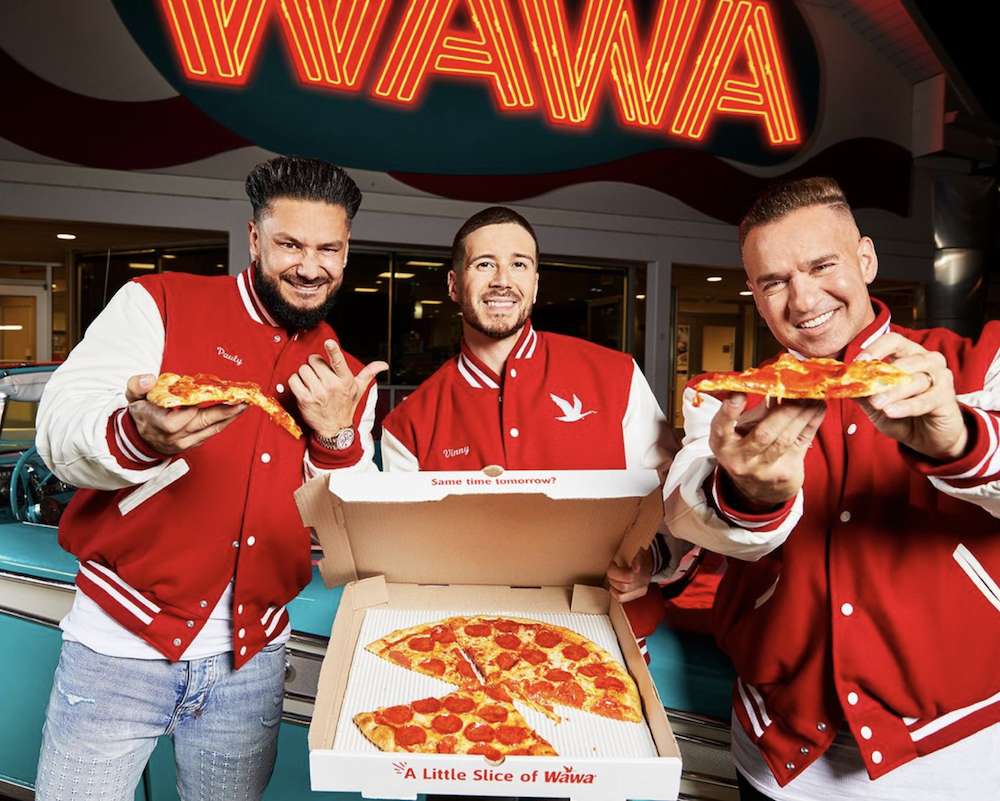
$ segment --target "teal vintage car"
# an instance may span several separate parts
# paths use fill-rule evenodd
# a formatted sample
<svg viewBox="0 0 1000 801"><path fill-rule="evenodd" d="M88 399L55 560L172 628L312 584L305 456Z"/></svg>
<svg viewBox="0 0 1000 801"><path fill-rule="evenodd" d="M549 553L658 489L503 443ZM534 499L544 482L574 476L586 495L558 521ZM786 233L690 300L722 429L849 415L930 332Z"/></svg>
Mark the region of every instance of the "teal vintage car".
<svg viewBox="0 0 1000 801"><path fill-rule="evenodd" d="M42 390L55 365L0 367L0 643L0 798L32 799L44 713L61 644L59 622L72 604L77 563L75 559L57 545L57 521L74 490L49 472L34 450L34 413ZM734 673L709 636L662 627L648 641L651 673L681 749L683 764L681 799L736 799L735 776L728 754L730 696ZM301 801L318 798L361 799L360 795L312 792L309 785L307 733L312 714L319 672L342 589L326 589L315 567L312 581L288 607L293 633L289 643L284 710L275 773L265 797L271 801ZM144 801L177 800L171 742L165 737L154 752L135 797Z"/></svg>

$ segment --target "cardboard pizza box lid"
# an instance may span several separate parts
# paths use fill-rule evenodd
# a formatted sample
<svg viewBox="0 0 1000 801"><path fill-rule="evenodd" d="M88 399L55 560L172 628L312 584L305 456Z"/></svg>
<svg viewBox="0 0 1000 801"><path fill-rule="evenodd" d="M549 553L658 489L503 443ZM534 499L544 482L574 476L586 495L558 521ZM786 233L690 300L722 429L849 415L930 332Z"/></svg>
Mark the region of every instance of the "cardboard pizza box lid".
<svg viewBox="0 0 1000 801"><path fill-rule="evenodd" d="M655 470L507 471L492 468L487 472L335 473L313 479L298 490L296 498L304 523L315 530L325 555L319 568L328 587L382 574L388 582L423 584L473 584L529 587L542 586L601 585L610 561L628 565L637 552L650 543L663 517L659 476Z"/></svg>

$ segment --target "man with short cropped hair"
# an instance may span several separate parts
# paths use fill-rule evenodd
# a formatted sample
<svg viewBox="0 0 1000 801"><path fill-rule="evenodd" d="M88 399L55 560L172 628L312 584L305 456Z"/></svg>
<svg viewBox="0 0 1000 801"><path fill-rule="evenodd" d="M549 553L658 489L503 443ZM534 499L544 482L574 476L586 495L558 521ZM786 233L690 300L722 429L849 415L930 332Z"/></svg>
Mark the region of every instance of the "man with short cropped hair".
<svg viewBox="0 0 1000 801"><path fill-rule="evenodd" d="M759 395L695 392L693 378L685 392L685 444L673 462L665 488L667 521L676 536L729 557L714 608L715 637L739 673L733 697L733 754L744 799L876 799L883 800L1000 798L1000 675L995 664L1000 647L1000 538L996 518L1000 511L1000 323L988 322L976 342L943 329L913 330L891 323L888 307L868 295L879 265L873 241L861 234L842 190L831 178L815 178L778 185L759 197L740 224L739 239L746 273L758 310L777 339L797 358L884 359L914 379L856 400L762 402Z"/></svg>
<svg viewBox="0 0 1000 801"><path fill-rule="evenodd" d="M536 330L529 319L539 288L537 237L530 223L513 209L492 206L468 218L454 237L448 293L461 310L463 334L459 352L385 418L381 443L385 470L478 470L494 464L509 470L570 469L656 469L664 473L678 444L646 380L630 355L575 338ZM623 602L644 653L644 637L652 632L664 614L660 592L646 593L652 580L672 573L668 549L658 539L657 546L643 551L628 568L611 564L607 572L613 595Z"/></svg>
<svg viewBox="0 0 1000 801"><path fill-rule="evenodd" d="M173 739L179 792L186 801L225 801L261 798L273 770L284 695L285 645L291 629L285 606L311 580L311 541L292 496L304 479L325 471L372 469L375 375L385 363L363 365L343 351L326 320L344 276L352 221L362 197L354 181L339 167L314 159L277 157L255 167L245 181L254 212L247 228L252 265L234 278L161 273L128 282L112 299L49 382L38 410L38 452L61 479L80 487L60 522L59 543L80 560L75 601L63 623L64 641L47 712L36 790L38 801L86 796L104 800L131 799L160 734ZM300 440L273 422L261 409L224 405L164 409L145 400L159 373L210 374L229 381L256 382L294 417L305 432Z"/></svg>

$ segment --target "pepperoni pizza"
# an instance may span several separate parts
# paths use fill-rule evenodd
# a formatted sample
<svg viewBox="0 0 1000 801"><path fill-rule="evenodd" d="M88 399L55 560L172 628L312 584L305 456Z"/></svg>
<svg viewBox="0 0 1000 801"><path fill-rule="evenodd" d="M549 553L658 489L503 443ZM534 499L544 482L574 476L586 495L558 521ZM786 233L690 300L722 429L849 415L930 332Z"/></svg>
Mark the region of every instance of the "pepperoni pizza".
<svg viewBox="0 0 1000 801"><path fill-rule="evenodd" d="M694 385L695 390L708 392L719 391L739 392L763 395L780 399L824 399L869 397L892 386L911 382L913 377L885 361L864 360L845 363L834 359L822 358L799 359L790 353L784 353L772 363L738 373L715 373Z"/></svg>
<svg viewBox="0 0 1000 801"><path fill-rule="evenodd" d="M555 749L529 726L501 685L479 687L471 685L441 698L429 697L409 703L357 714L354 718L356 724L367 739L384 751L453 754L480 754L494 763L509 755L557 756Z"/></svg>
<svg viewBox="0 0 1000 801"><path fill-rule="evenodd" d="M288 412L272 397L265 394L257 383L225 380L211 374L202 373L182 376L174 373L166 372L160 375L155 385L146 395L146 400L156 405L167 408L205 404L224 404L231 405L246 404L258 406L266 412L274 422L290 433L297 439L302 437L302 430Z"/></svg>
<svg viewBox="0 0 1000 801"><path fill-rule="evenodd" d="M473 696L484 692L498 703L514 697L559 723L560 719L552 707L558 704L620 721L641 722L641 701L635 684L625 667L600 646L575 631L549 623L521 618L482 615L469 617L457 616L396 631L367 645L365 649L394 664L457 685L461 691L446 698ZM390 707L391 713L381 710L356 716L355 721L371 742L386 750L431 750L423 740L411 748L400 741L420 737L412 732L398 736L388 725L387 715L405 717L401 707ZM552 747L529 728L524 741ZM434 721L421 718L411 725L425 728ZM459 745L470 738L458 738ZM456 753L481 753L463 750ZM437 739L428 734L427 741Z"/></svg>

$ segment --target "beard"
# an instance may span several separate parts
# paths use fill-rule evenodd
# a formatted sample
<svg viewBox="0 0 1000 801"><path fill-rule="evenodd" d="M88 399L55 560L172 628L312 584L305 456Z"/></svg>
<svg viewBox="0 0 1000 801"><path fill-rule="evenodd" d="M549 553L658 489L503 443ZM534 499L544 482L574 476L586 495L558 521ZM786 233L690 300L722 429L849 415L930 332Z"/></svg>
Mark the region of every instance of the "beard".
<svg viewBox="0 0 1000 801"><path fill-rule="evenodd" d="M258 261L254 261L254 285L260 299L275 320L288 330L312 329L329 317L336 302L336 291L332 291L320 305L313 307L298 307L288 302L281 294L278 279L271 278L264 273Z"/></svg>
<svg viewBox="0 0 1000 801"><path fill-rule="evenodd" d="M500 320L491 320L487 317L479 315L473 306L464 300L460 304L460 309L464 320L471 328L488 337L497 340L502 340L515 335L524 327L532 311L532 304L527 302L514 322L510 323ZM522 298L506 294L489 296L493 299L512 299L516 302Z"/></svg>

